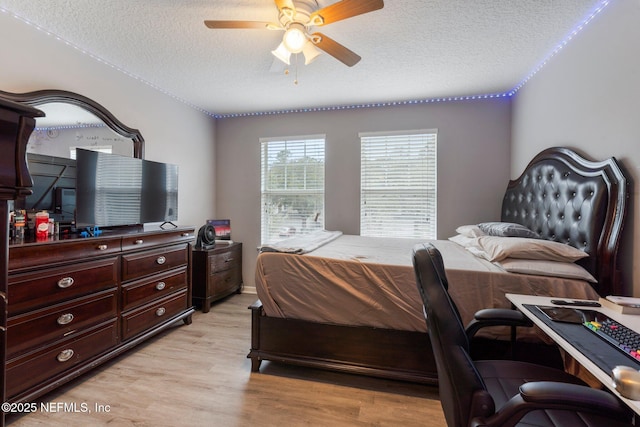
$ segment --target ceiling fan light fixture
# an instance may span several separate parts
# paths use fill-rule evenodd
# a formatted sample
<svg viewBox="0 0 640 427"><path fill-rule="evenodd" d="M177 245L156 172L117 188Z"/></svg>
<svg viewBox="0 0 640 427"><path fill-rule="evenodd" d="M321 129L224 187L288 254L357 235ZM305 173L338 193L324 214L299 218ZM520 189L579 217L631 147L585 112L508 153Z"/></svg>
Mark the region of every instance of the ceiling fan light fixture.
<svg viewBox="0 0 640 427"><path fill-rule="evenodd" d="M309 40L308 40L303 47L302 52L304 54L305 60L305 65L307 65L314 61L322 52Z"/></svg>
<svg viewBox="0 0 640 427"><path fill-rule="evenodd" d="M301 52L307 41L307 37L305 32L305 28L302 24L296 23L292 23L286 31L283 37L283 43L285 47L289 52L293 53L297 53Z"/></svg>
<svg viewBox="0 0 640 427"><path fill-rule="evenodd" d="M271 53L277 58L283 62L288 65L290 65L290 59L291 53L285 46L283 42L281 42L279 46L274 50Z"/></svg>

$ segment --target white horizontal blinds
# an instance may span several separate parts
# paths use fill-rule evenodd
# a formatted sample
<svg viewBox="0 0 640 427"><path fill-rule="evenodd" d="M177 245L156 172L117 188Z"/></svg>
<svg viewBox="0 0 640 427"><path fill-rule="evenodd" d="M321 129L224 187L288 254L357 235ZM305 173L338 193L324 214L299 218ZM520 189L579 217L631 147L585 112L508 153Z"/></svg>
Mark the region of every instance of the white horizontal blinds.
<svg viewBox="0 0 640 427"><path fill-rule="evenodd" d="M361 211L360 234L364 236L379 237L398 237L436 239L437 161L436 151L437 130L424 131L400 133L361 133Z"/></svg>
<svg viewBox="0 0 640 427"><path fill-rule="evenodd" d="M262 201L261 232L262 245L296 235L305 234L315 230L324 228L324 184L325 162L325 135L284 139L261 139L262 177L261 188Z"/></svg>

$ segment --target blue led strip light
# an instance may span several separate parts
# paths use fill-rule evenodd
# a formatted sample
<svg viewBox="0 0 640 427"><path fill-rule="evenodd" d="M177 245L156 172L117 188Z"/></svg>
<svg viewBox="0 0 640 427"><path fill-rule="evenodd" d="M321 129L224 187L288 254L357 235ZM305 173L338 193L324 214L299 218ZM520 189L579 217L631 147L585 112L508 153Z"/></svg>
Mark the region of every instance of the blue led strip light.
<svg viewBox="0 0 640 427"><path fill-rule="evenodd" d="M0 6L0 11L11 15L15 18L58 40L101 63L105 64L118 71L145 84L162 93L216 119L287 114L296 113L330 111L410 105L458 101L477 100L497 98L509 98L514 95L557 54L602 11L614 0L602 0L594 10L588 15L586 19L567 35L543 61L539 64L522 80L513 88L503 93L476 95L443 97L413 100L381 102L353 105L318 107L303 108L264 112L221 114L216 114L205 110L119 67L114 65L48 31L24 18L17 15Z"/></svg>
<svg viewBox="0 0 640 427"><path fill-rule="evenodd" d="M0 6L0 12L6 13L32 27L78 51L97 61L114 69L124 74L129 77L139 81L164 94L201 112L210 116L214 116L214 114L203 109L183 99L176 96L152 83L101 58L91 53L53 33L18 15Z"/></svg>
<svg viewBox="0 0 640 427"><path fill-rule="evenodd" d="M536 74L554 57L579 33L601 12L607 7L612 0L603 0L587 17L585 20L572 31L560 42L550 54L546 56L542 62L536 67L520 82L512 89L508 92L509 96L512 96L519 90Z"/></svg>
<svg viewBox="0 0 640 427"><path fill-rule="evenodd" d="M33 131L43 131L45 132L49 130L61 130L74 129L93 128L97 128L108 127L104 124L77 124L75 125L61 125L57 126L35 127Z"/></svg>

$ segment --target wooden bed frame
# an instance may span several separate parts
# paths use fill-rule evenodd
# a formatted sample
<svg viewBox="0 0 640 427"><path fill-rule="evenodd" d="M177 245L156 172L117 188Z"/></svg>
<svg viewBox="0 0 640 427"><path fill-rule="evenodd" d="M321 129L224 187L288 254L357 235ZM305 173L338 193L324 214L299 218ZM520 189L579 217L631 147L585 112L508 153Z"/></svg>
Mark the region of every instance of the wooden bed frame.
<svg viewBox="0 0 640 427"><path fill-rule="evenodd" d="M537 232L546 239L568 243L586 251L591 256L581 263L599 282L593 286L600 295L617 294L621 292L620 274L617 264L617 254L626 211L627 192L626 179L615 158L594 162L567 148L550 148L539 153L529 164L521 176L509 182L504 196L501 221L520 223ZM332 370L421 383L437 384L437 374L428 333L319 323L295 319L276 318L265 315L259 300L250 307L252 315L251 349L247 357L252 360L252 371L257 372L263 360L287 363Z"/></svg>

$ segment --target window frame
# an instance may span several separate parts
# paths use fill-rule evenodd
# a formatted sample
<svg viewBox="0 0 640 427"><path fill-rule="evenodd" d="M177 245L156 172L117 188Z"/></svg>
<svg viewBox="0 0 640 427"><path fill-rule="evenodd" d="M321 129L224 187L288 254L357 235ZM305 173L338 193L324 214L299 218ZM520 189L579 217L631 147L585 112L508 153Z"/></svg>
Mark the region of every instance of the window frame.
<svg viewBox="0 0 640 427"><path fill-rule="evenodd" d="M291 234L287 233L280 233L277 237L273 237L275 226L268 226L269 216L266 199L270 196L284 196L288 197L299 196L321 196L322 202L321 211L316 215L312 224L313 229L324 229L325 211L326 177L326 134L313 134L309 135L278 137L266 137L260 138L260 184L261 204L260 227L260 239L262 245L278 240L295 235L305 234L311 231L303 226L297 227L287 227L294 230ZM321 144L322 163L322 177L321 188L313 188L271 189L267 188L270 169L266 167L269 161L269 155L268 144L283 143L286 151L287 144L294 144L294 148L303 148L306 156L306 150L309 144ZM309 183L305 174L304 187Z"/></svg>

